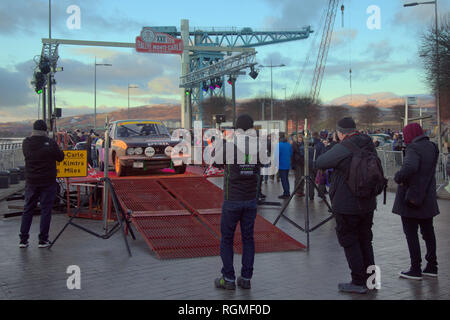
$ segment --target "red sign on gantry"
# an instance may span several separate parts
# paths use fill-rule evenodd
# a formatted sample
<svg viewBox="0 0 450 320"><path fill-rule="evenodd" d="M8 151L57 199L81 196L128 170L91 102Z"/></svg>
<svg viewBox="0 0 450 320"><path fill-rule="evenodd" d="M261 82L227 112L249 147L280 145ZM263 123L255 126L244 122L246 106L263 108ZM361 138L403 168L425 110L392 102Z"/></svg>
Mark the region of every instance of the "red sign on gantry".
<svg viewBox="0 0 450 320"><path fill-rule="evenodd" d="M164 33L156 32L149 28L144 27L141 32L140 36L136 37L136 51L139 52L151 53L170 54L183 54L183 43L182 39L178 39L168 34Z"/></svg>

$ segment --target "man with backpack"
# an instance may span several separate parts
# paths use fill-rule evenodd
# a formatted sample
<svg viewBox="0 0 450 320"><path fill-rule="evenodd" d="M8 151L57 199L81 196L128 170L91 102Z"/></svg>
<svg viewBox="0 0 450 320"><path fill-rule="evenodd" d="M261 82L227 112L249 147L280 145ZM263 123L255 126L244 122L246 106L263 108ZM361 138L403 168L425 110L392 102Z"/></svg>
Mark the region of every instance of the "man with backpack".
<svg viewBox="0 0 450 320"><path fill-rule="evenodd" d="M369 276L367 272L368 267L375 265L372 243L373 233L372 235L373 213L377 206L376 197L385 187L386 183L380 161L373 143L370 137L357 131L353 118L347 117L340 120L337 125L338 136L341 142L319 157L314 164L316 169L334 169L331 178L331 184L329 192L332 204L332 210L336 220L336 231L339 244L343 247L351 272L352 281L348 283L340 283L338 287L340 291L354 293L367 293L366 283Z"/></svg>

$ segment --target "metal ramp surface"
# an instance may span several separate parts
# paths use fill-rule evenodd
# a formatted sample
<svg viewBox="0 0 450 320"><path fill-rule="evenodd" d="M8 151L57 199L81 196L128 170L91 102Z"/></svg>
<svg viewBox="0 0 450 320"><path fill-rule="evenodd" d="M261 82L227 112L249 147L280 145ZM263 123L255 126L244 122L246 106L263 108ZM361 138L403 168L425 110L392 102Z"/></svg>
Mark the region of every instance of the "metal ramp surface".
<svg viewBox="0 0 450 320"><path fill-rule="evenodd" d="M119 200L122 206L126 211L131 210L131 220L135 227L142 235L149 246L155 253L158 258L162 259L191 258L205 256L214 256L220 254L220 242L217 237L204 227L202 223L185 208L166 190L159 184L157 179L121 179L112 181Z"/></svg>
<svg viewBox="0 0 450 320"><path fill-rule="evenodd" d="M160 259L188 258L220 255L220 218L223 193L221 189L203 177L163 178L159 177L144 179L119 179L112 181L121 205L127 212L131 212L131 220L137 229L142 235L149 246ZM254 236L256 253L264 252L300 250L306 247L292 238L262 217L257 214ZM236 253L242 253L241 234L239 225L235 234L234 248Z"/></svg>
<svg viewBox="0 0 450 320"><path fill-rule="evenodd" d="M169 189L186 206L198 214L199 219L203 221L216 234L220 236L220 223L221 207L223 200L223 191L218 187L204 178L200 177L192 177L188 178L181 178L161 180L161 183ZM254 233L255 249L255 253L286 251L306 249L305 246L282 231L264 218L257 214L255 222ZM234 246L235 252L242 253L242 247L240 226L239 223L235 231ZM191 187L187 190L184 182Z"/></svg>

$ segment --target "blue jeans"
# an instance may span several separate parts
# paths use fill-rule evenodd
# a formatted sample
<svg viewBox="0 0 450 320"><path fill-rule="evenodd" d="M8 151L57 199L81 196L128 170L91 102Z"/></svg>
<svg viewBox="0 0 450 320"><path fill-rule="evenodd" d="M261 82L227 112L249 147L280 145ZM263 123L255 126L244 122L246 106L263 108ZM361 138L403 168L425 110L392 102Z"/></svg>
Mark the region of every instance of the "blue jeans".
<svg viewBox="0 0 450 320"><path fill-rule="evenodd" d="M281 170L280 168L279 172L282 185L283 189L283 195L285 195L289 196L290 194L290 188L288 176L289 176L289 170Z"/></svg>
<svg viewBox="0 0 450 320"><path fill-rule="evenodd" d="M253 274L253 268L255 251L254 238L254 225L256 217L257 205L256 199L248 201L229 201L225 200L222 207L221 224L221 236L220 253L223 264L222 273L225 279L229 281L235 281L235 273L233 263L233 255L234 257L233 244L234 236L237 225L240 221L240 228L241 228L243 252L242 257L242 263L241 276L247 279L251 279Z"/></svg>
<svg viewBox="0 0 450 320"><path fill-rule="evenodd" d="M33 214L38 202L40 203L41 212L39 240L43 241L47 241L50 227L51 217L51 211L55 201L57 189L57 184L56 183L46 186L26 185L25 192L25 202L20 231L20 237L23 242L29 239L29 232L32 222Z"/></svg>

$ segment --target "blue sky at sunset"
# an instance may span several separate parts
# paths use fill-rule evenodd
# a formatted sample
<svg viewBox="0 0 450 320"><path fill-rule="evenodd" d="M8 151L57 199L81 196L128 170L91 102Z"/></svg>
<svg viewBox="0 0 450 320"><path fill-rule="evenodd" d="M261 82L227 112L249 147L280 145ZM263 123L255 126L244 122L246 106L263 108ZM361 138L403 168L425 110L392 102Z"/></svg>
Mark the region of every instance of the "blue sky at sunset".
<svg viewBox="0 0 450 320"><path fill-rule="evenodd" d="M425 82L418 47L422 32L434 22L434 7L430 4L403 9L404 0L342 0L345 7L343 28L339 8L320 96L326 104L350 94L349 67L353 70L352 95L376 95L382 93L390 93L395 96L430 94L430 90ZM175 26L179 29L181 19L189 19L191 27L231 27L273 30L295 29L309 24L318 35L316 46L320 43L321 31L318 24L328 0L229 0L222 2L209 2L193 0L147 1L142 0L112 1L52 0L52 37L65 39L133 42L143 26ZM93 47L59 46L60 64L65 70L56 74L56 105L63 108L63 115L68 116L93 112L94 96L94 57L101 63L111 63L113 67L97 67L97 112L103 112L127 107L127 83L138 85L140 89L132 89L132 106L170 103L179 104L181 99L179 90L180 56L136 53L133 49L122 49ZM30 84L35 64L32 59L41 52L41 38L48 38L48 0L3 0L0 4L0 39L2 46L0 53L0 122L34 119L37 115L38 98ZM278 98L285 98L282 88L286 87L288 96L297 93L309 93L317 50L317 47L303 73L299 91L293 91L315 36L311 34L309 39L257 48L257 62L263 64L285 64L286 68L274 69L274 95ZM262 69L258 78L254 80L247 76L241 76L237 83L237 98L244 99L270 94L270 69ZM65 23L70 15L66 11L70 5L77 5L81 10L81 29L69 30ZM369 30L366 23L370 16L366 11L373 4L381 9L381 30ZM438 0L440 15L449 14L450 0Z"/></svg>

